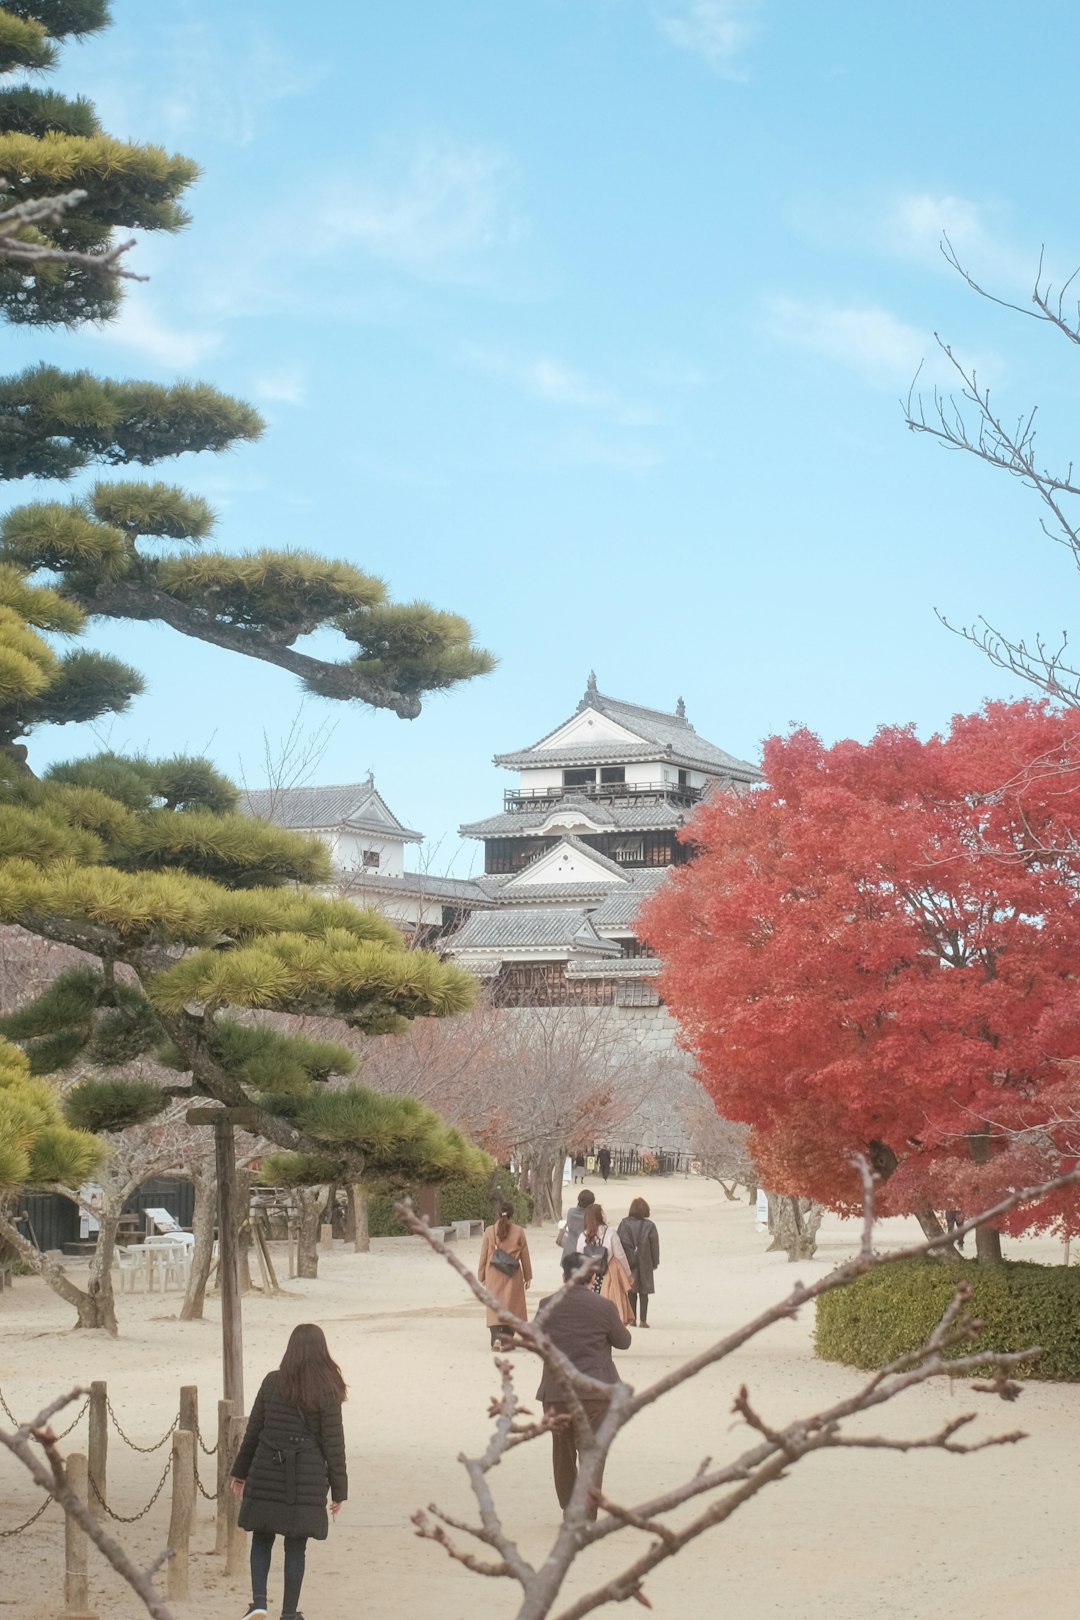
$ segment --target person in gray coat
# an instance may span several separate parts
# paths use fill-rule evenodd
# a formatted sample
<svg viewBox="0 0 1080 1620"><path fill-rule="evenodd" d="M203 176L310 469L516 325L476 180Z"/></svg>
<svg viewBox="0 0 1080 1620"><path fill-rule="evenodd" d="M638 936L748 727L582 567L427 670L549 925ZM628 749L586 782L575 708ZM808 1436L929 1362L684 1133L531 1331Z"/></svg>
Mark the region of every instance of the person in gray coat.
<svg viewBox="0 0 1080 1620"><path fill-rule="evenodd" d="M632 1277L632 1283L628 1291L629 1305L635 1319L630 1325L647 1328L648 1297L655 1291L654 1273L661 1263L657 1228L651 1219L649 1204L642 1198L636 1198L631 1203L628 1215L618 1226L618 1235L623 1245Z"/></svg>
<svg viewBox="0 0 1080 1620"><path fill-rule="evenodd" d="M632 1338L612 1302L591 1291L585 1258L576 1252L562 1259L564 1281L578 1284L560 1296L551 1296L541 1301L534 1320L578 1371L604 1384L620 1383L611 1348L627 1349ZM546 1364L536 1397L542 1401L545 1418L551 1423L554 1484L560 1505L565 1510L572 1495L577 1476L582 1439L572 1419L564 1387ZM593 1433L607 1412L608 1396L592 1395L579 1397ZM589 1504L588 1518L597 1517L597 1504ZM602 1488L603 1468L596 1479L596 1491Z"/></svg>
<svg viewBox="0 0 1080 1620"><path fill-rule="evenodd" d="M275 1535L284 1537L284 1592L281 1620L303 1620L297 1609L305 1568L307 1538L325 1539L328 1533L327 1492L331 1492L331 1513L336 1516L347 1495L346 1459L341 1410L347 1391L339 1368L330 1356L323 1330L315 1324L299 1324L292 1332L280 1367L267 1375L259 1389L229 1483L230 1491L243 1497L238 1520L240 1527L252 1533L251 1555L252 1600L244 1620L263 1620L267 1615L267 1585Z"/></svg>
<svg viewBox="0 0 1080 1620"><path fill-rule="evenodd" d="M565 1219L561 1224L555 1241L561 1246L564 1258L577 1252L577 1241L584 1229L584 1213L586 1208L595 1202L595 1195L591 1190L583 1188L578 1195L577 1204L570 1209Z"/></svg>

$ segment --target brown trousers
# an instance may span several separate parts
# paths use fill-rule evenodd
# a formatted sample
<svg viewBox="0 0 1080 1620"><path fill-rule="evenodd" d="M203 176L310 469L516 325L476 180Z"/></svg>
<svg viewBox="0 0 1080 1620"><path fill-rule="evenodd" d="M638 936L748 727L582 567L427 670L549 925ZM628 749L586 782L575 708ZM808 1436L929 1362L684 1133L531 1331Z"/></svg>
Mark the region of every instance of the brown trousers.
<svg viewBox="0 0 1080 1620"><path fill-rule="evenodd" d="M560 1506L565 1510L570 1500L577 1479L579 1456L581 1445L576 1423L565 1422L552 1429L552 1457L554 1481ZM609 1408L606 1399L581 1400L594 1434ZM563 1416L569 1418L570 1407L567 1402L544 1402L544 1417ZM591 1503L587 1510L588 1517L595 1519L597 1515L597 1506ZM594 1488L600 1491L603 1481L602 1466Z"/></svg>

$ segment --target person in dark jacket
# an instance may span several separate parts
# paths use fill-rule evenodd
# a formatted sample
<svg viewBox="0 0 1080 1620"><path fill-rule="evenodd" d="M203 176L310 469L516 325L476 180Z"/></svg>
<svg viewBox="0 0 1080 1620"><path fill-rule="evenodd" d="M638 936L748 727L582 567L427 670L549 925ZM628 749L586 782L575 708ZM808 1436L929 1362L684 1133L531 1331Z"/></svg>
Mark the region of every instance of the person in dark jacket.
<svg viewBox="0 0 1080 1620"><path fill-rule="evenodd" d="M611 1164L611 1153L609 1148L605 1146L600 1148L597 1157L598 1164L603 1180L606 1182L609 1176Z"/></svg>
<svg viewBox="0 0 1080 1620"><path fill-rule="evenodd" d="M628 1291L629 1307L635 1319L631 1324L647 1328L648 1297L655 1291L654 1273L661 1263L657 1228L650 1218L650 1207L643 1198L636 1198L631 1203L628 1215L618 1226L618 1235L623 1245L633 1280L632 1286Z"/></svg>
<svg viewBox="0 0 1080 1620"><path fill-rule="evenodd" d="M534 1320L580 1372L607 1385L620 1382L612 1357L612 1347L627 1349L632 1339L612 1302L591 1291L583 1257L577 1253L563 1257L563 1280L581 1283L562 1296L551 1296L541 1301ZM560 1506L565 1510L573 1493L583 1439L572 1420L564 1387L546 1365L536 1397L543 1402L545 1417L552 1421L552 1458L555 1487ZM580 1400L594 1434L607 1409L607 1397L583 1396ZM602 1487L603 1467L594 1482L597 1492ZM595 1502L587 1508L590 1519L598 1516Z"/></svg>
<svg viewBox="0 0 1080 1620"><path fill-rule="evenodd" d="M243 1498L238 1523L252 1533L251 1556L252 1601L244 1620L260 1620L267 1615L267 1584L275 1535L284 1537L284 1592L281 1620L303 1620L297 1609L305 1567L307 1540L328 1537L327 1492L331 1492L331 1512L336 1516L347 1495L347 1468L341 1409L347 1391L339 1367L331 1358L322 1329L314 1324L300 1324L292 1332L280 1367L266 1376L255 1399L245 1435L233 1466L229 1489Z"/></svg>

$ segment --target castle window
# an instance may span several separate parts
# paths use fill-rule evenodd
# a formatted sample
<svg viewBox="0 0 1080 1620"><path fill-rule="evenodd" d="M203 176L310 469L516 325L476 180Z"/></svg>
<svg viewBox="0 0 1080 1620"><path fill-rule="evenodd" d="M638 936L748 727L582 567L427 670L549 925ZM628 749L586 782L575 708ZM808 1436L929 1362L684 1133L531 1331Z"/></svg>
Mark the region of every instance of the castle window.
<svg viewBox="0 0 1080 1620"><path fill-rule="evenodd" d="M362 866L366 869L378 869L380 865L380 851L367 849L362 852Z"/></svg>
<svg viewBox="0 0 1080 1620"><path fill-rule="evenodd" d="M626 779L624 766L613 766L611 767L601 767L600 774L600 780L602 784L624 784Z"/></svg>
<svg viewBox="0 0 1080 1620"><path fill-rule="evenodd" d="M596 781L596 770L594 766L587 768L568 768L563 770L563 787L573 787L595 785Z"/></svg>

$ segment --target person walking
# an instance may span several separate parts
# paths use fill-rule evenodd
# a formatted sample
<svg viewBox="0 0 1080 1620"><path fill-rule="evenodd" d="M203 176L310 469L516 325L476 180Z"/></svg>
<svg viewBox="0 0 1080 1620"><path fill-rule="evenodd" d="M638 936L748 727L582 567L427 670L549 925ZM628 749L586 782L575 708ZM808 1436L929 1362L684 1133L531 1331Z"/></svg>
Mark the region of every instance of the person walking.
<svg viewBox="0 0 1080 1620"><path fill-rule="evenodd" d="M583 1152L579 1151L573 1154L571 1176L572 1184L583 1183L586 1169L586 1160Z"/></svg>
<svg viewBox="0 0 1080 1620"><path fill-rule="evenodd" d="M279 1368L266 1375L258 1392L229 1482L230 1491L242 1497L238 1525L252 1534L250 1558L252 1599L244 1620L262 1620L267 1614L267 1587L275 1536L284 1538L284 1593L281 1620L303 1620L298 1609L309 1539L325 1540L328 1534L327 1491L331 1495L330 1512L336 1517L347 1496L347 1468L341 1409L347 1391L340 1369L331 1357L322 1328L314 1324L300 1324L292 1332Z"/></svg>
<svg viewBox="0 0 1080 1620"><path fill-rule="evenodd" d="M500 1206L497 1220L484 1231L476 1278L499 1300L503 1307L522 1319L526 1318L526 1292L532 1281L531 1261L526 1235L522 1227L513 1221L513 1204L504 1201ZM494 1309L487 1307L487 1320L493 1350L508 1347L512 1340L512 1328L502 1322Z"/></svg>
<svg viewBox="0 0 1080 1620"><path fill-rule="evenodd" d="M612 1356L612 1348L627 1349L632 1337L611 1302L596 1295L589 1287L582 1256L576 1253L565 1256L562 1263L564 1282L576 1284L567 1292L541 1300L534 1320L579 1372L608 1385L620 1382ZM551 1424L553 1477L560 1508L567 1509L577 1478L579 1463L591 1439L572 1419L565 1389L546 1364L536 1397L543 1402L544 1417ZM593 1435L607 1410L608 1396L580 1395L579 1399ZM602 1463L594 1480L597 1494L602 1486L604 1468ZM587 1506L588 1517L595 1520L598 1508L595 1500Z"/></svg>
<svg viewBox="0 0 1080 1620"><path fill-rule="evenodd" d="M658 1231L650 1216L650 1209L646 1200L639 1197L631 1201L628 1216L619 1223L618 1234L625 1250L631 1275L631 1284L627 1295L632 1316L630 1326L650 1327L647 1320L648 1298L654 1291L654 1274L660 1263Z"/></svg>
<svg viewBox="0 0 1080 1620"><path fill-rule="evenodd" d="M593 1199L583 1210L582 1231L576 1242L575 1248L577 1253L601 1260L600 1270L593 1280L594 1291L600 1292L599 1285L612 1260L617 1259L629 1274L630 1270L623 1245L616 1231L609 1226L603 1208ZM606 1258L601 1257L597 1251L602 1248L606 1253Z"/></svg>
<svg viewBox="0 0 1080 1620"><path fill-rule="evenodd" d="M555 1241L561 1246L564 1256L577 1252L577 1241L583 1229L585 1209L595 1203L595 1194L589 1189L583 1188L578 1196L576 1205L570 1209L564 1220L560 1222Z"/></svg>
<svg viewBox="0 0 1080 1620"><path fill-rule="evenodd" d="M611 1153L609 1147L605 1146L599 1149L597 1157L598 1164L602 1177L605 1182L608 1180L611 1164Z"/></svg>

